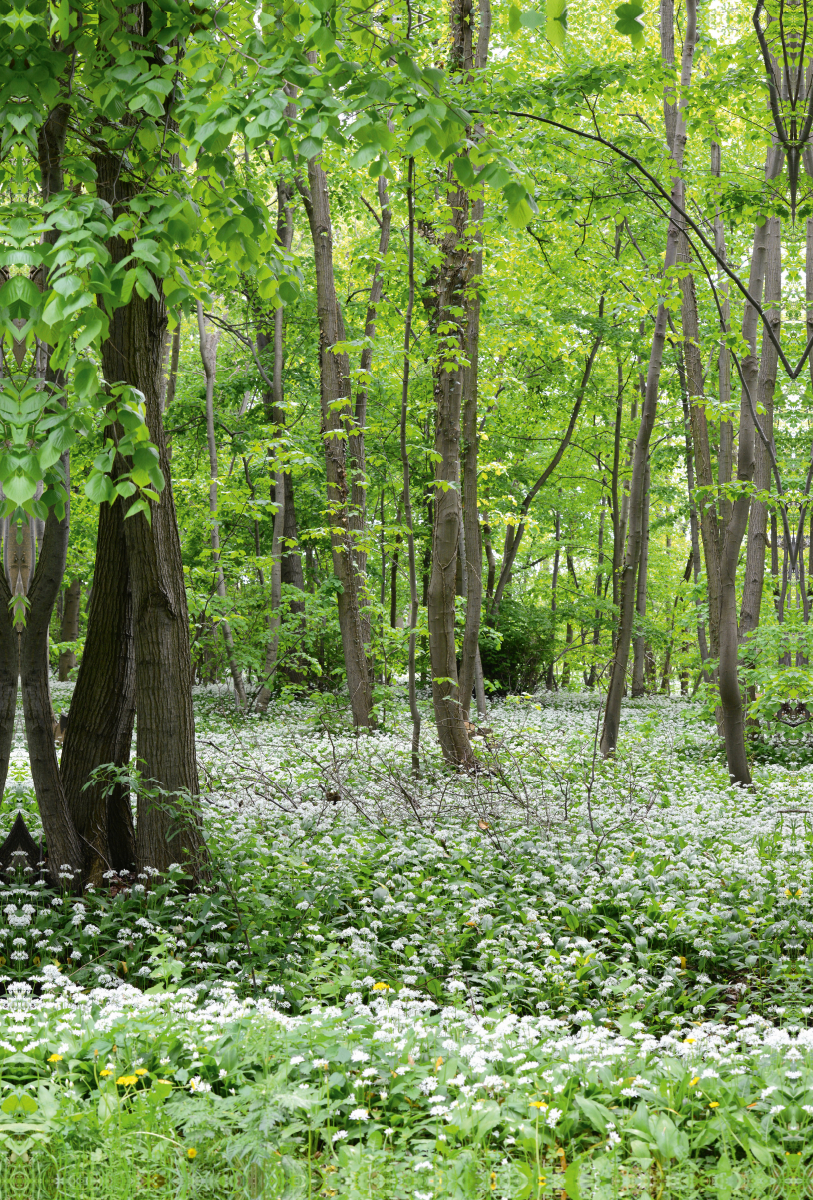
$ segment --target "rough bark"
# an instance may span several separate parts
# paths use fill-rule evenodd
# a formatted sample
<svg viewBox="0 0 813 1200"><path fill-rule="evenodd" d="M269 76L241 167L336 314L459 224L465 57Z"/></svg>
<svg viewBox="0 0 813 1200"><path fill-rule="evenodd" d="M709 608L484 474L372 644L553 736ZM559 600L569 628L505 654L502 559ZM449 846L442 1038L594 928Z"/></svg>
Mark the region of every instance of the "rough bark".
<svg viewBox="0 0 813 1200"><path fill-rule="evenodd" d="M117 784L108 798L105 785L85 786L93 769L109 762L120 768L129 764L135 709L135 670L132 619L132 603L122 501L118 498L112 506L106 503L100 505L93 585L90 597L85 646L71 702L60 765L64 789L72 820L82 843L85 877L99 886L104 871L131 869L136 860L135 836L128 788Z"/></svg>
<svg viewBox="0 0 813 1200"><path fill-rule="evenodd" d="M308 162L308 187L298 178L297 183L308 217L314 249L319 329L322 435L324 441L332 553L334 574L340 585L337 601L347 680L354 722L357 727L366 728L372 724L372 697L371 674L366 655L361 614L360 595L349 524L350 495L347 474L347 445L345 436L354 419L350 396L349 365L346 353L335 353L333 348L340 340L340 319L336 295L333 255L332 226L327 178L318 160L314 158Z"/></svg>
<svg viewBox="0 0 813 1200"><path fill-rule="evenodd" d="M629 520L626 551L621 587L619 629L607 698L601 740L601 751L605 757L613 753L617 743L634 616L636 574L640 553L643 488L652 430L656 414L662 361L667 325L666 306L661 301L656 315L640 423L636 438L630 492ZM686 29L681 68L681 88L684 92L690 84L696 36L696 6L694 0L688 0L686 11ZM677 260L679 225L673 208L670 214L663 269L668 270ZM673 155L677 169L682 167L686 138L685 121L682 106L678 110ZM683 180L676 174L673 180L671 198L673 206L683 206Z"/></svg>
<svg viewBox="0 0 813 1200"><path fill-rule="evenodd" d="M205 857L197 799L199 793L191 690L193 680L182 557L161 408L161 352L167 312L158 288L159 299L134 295L128 303L111 314L109 339L102 346L102 363L106 379L137 387L145 399L147 424L152 442L157 448L165 485L158 502L150 502L150 521L141 512L123 522L132 585L137 723L137 758L145 783L137 799L137 864L164 871L177 862L196 880L202 875ZM97 161L97 192L118 213L125 210L133 190L116 155L103 155ZM129 243L117 238L108 243L114 263L130 254ZM160 788L158 796L148 794Z"/></svg>

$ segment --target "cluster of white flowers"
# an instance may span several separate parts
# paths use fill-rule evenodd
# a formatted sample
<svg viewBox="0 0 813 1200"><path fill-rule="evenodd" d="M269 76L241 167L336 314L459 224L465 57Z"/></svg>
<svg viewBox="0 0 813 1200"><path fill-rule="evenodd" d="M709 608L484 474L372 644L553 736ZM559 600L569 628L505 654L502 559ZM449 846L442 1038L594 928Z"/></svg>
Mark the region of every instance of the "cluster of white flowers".
<svg viewBox="0 0 813 1200"><path fill-rule="evenodd" d="M264 998L246 998L237 986L186 988L157 997L101 970L97 988L78 988L49 958L93 960L100 931L92 904L45 897L33 884L4 899L0 929L10 964L28 964L39 988L10 983L0 1003L0 1044L9 1054L37 1047L61 1021L68 1047L89 1035L172 1028L195 1055L238 1021L272 1030L292 1071L330 1070L331 1048L310 1037L330 1030L354 1083L344 1111L348 1122L365 1122L388 1094L380 1085L415 1072L417 1104L440 1125L519 1095L538 1105L539 1126L560 1127L573 1089L606 1075L622 1107L632 1107L646 1088L681 1061L702 1090L743 1074L760 1078L759 1111L778 1118L789 1106L768 1099L813 1066L813 1036L799 1021L810 1013L777 992L767 1016L749 1015L747 1003L760 944L779 943L778 976L801 955L813 932L813 860L799 854L794 819L781 814L813 801L813 779L772 763L756 767L753 791L732 789L708 726L685 701L656 698L628 705L621 748L612 768L591 770L597 698L565 695L495 703L489 718L502 771L446 779L438 802L436 774L410 779L410 729L404 713L392 713L389 729L374 739L314 732L309 705L294 701L276 706L274 719L219 728L210 719L200 757L218 789L206 798L210 834L233 846L252 839L283 897L298 921L285 954L292 969L339 943L355 977L336 1005L288 1018L280 984L268 985ZM119 929L121 944L150 941L160 924L146 915ZM214 957L226 922L211 924L193 954ZM167 950L184 951L184 922L177 908ZM341 916L325 919L320 904L342 892ZM247 965L229 957L223 969L245 979ZM201 1094L211 1087L198 1072L187 1088ZM362 859L375 867L362 888L357 867ZM446 986L427 993L424 977L435 973ZM729 1006L724 1020L707 1019L722 1002ZM607 1127L606 1147L618 1145L618 1130ZM388 831L372 847L369 828ZM465 937L466 953L448 954ZM63 944L53 930L61 913Z"/></svg>

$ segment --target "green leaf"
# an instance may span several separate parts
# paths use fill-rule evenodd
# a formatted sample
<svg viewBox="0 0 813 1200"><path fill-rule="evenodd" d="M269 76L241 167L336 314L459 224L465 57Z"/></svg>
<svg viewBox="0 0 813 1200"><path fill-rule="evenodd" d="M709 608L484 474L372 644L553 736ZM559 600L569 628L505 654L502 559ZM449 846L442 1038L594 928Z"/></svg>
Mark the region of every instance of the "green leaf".
<svg viewBox="0 0 813 1200"><path fill-rule="evenodd" d="M96 368L92 363L86 361L81 363L74 374L74 389L79 396L84 398L94 395L98 388L98 379Z"/></svg>
<svg viewBox="0 0 813 1200"><path fill-rule="evenodd" d="M521 14L519 8L512 4L509 9L508 25L510 33L517 33L521 27Z"/></svg>
<svg viewBox="0 0 813 1200"><path fill-rule="evenodd" d="M749 1139L748 1146L750 1151L758 1161L766 1168L772 1168L775 1164L775 1158L768 1148L752 1139Z"/></svg>
<svg viewBox="0 0 813 1200"><path fill-rule="evenodd" d="M119 1111L119 1100L117 1095L111 1092L104 1092L100 1097L97 1106L97 1112L100 1122L105 1123Z"/></svg>
<svg viewBox="0 0 813 1200"><path fill-rule="evenodd" d="M676 1127L669 1117L664 1112L650 1119L650 1129L660 1152L665 1159L679 1157L681 1150L680 1136Z"/></svg>
<svg viewBox="0 0 813 1200"><path fill-rule="evenodd" d="M37 482L21 472L16 472L3 482L3 488L6 498L18 505L22 505L26 501L33 497L36 491Z"/></svg>
<svg viewBox="0 0 813 1200"><path fill-rule="evenodd" d="M564 1174L564 1184L568 1200L582 1200L582 1194L580 1188L580 1165L578 1161L573 1161L567 1167Z"/></svg>
<svg viewBox="0 0 813 1200"><path fill-rule="evenodd" d="M613 1120L613 1114L602 1104L587 1097L576 1095L576 1104L581 1108L591 1125L600 1133L605 1133L608 1122Z"/></svg>
<svg viewBox="0 0 813 1200"><path fill-rule="evenodd" d="M112 502L116 495L116 490L109 476L96 472L92 472L85 484L84 490L89 499L95 503Z"/></svg>
<svg viewBox="0 0 813 1200"><path fill-rule="evenodd" d="M77 353L81 353L93 342L99 338L106 326L105 317L97 307L91 310L87 315L85 327L78 335L75 342L74 348Z"/></svg>
<svg viewBox="0 0 813 1200"><path fill-rule="evenodd" d="M615 25L615 30L623 36L628 36L633 40L633 44L639 44L643 39L644 29L640 17L644 10L642 4L635 0L631 2L622 4L615 8L615 14L618 19Z"/></svg>
<svg viewBox="0 0 813 1200"><path fill-rule="evenodd" d="M125 519L135 516L139 512L144 514L148 524L151 524L151 513L149 503L143 499L139 499L134 501L125 514Z"/></svg>

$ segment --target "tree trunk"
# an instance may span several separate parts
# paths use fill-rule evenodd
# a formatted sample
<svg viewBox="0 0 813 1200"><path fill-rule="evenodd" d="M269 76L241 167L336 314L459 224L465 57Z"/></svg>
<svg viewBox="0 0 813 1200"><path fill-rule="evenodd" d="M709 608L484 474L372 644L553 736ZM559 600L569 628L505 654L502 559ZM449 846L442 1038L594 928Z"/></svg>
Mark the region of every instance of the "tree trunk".
<svg viewBox="0 0 813 1200"><path fill-rule="evenodd" d="M69 526L69 501L62 521L52 509L46 521L42 550L28 593L28 605L25 624L20 634L20 672L26 733L31 770L48 851L48 869L53 882L57 883L64 868L78 875L83 867L82 847L71 818L58 766L53 736L53 716L49 686L48 643L50 620L64 574ZM67 479L69 465L63 459Z"/></svg>
<svg viewBox="0 0 813 1200"><path fill-rule="evenodd" d="M687 487L690 521L691 562L695 587L695 604L697 615L697 636L701 659L701 663L705 664L709 656L705 623L702 617L701 603L697 590L700 574L699 526L694 495L694 462L692 448L691 420L687 386L680 344L675 347L682 402L687 478ZM708 680L710 676L703 667L703 677Z"/></svg>
<svg viewBox="0 0 813 1200"><path fill-rule="evenodd" d="M176 392L178 372L182 323L182 315L178 314L177 323L171 337L168 349L168 371L163 375L161 400L162 406L162 414L167 410L174 400Z"/></svg>
<svg viewBox="0 0 813 1200"><path fill-rule="evenodd" d="M145 783L137 798L137 867L151 866L163 872L177 862L196 880L200 879L205 859L199 812L188 614L181 550L161 408L161 352L166 321L165 301L151 296L143 300L135 291L128 304L110 314L110 335L102 347L102 364L106 380L129 384L143 393L150 439L157 448L165 485L158 502L150 503L150 521L141 512L123 522L132 586L137 724L137 759ZM97 159L97 192L118 214L125 211L134 187L122 174L120 157L106 154ZM117 237L108 244L114 264L130 254L130 244ZM156 788L162 789L158 797L147 794Z"/></svg>
<svg viewBox="0 0 813 1200"><path fill-rule="evenodd" d="M60 768L68 806L82 844L86 878L99 887L105 870L132 869L136 858L135 836L128 788L117 784L108 798L104 783L85 788L92 770L109 762L120 768L129 764L135 709L135 670L132 619L132 602L122 500L118 498L112 506L104 502L100 507L93 583L88 610L87 636L70 708L70 715L64 739Z"/></svg>
<svg viewBox="0 0 813 1200"><path fill-rule="evenodd" d="M700 522L707 581L710 645L712 658L716 659L719 654L720 576L720 552L718 512L711 493L714 481L707 419L703 397L703 369L701 360L699 322L695 287L693 275L689 273L681 279L683 340L683 350L694 456L698 484L706 490L704 503L700 507ZM685 234L681 232L678 259L688 263L690 256Z"/></svg>
<svg viewBox="0 0 813 1200"><path fill-rule="evenodd" d="M269 617L269 639L264 667L264 681L256 700L257 711L266 712L271 696L270 686L277 666L281 620L281 597L283 540L285 516L285 489L284 472L278 463L274 475L275 487L274 491L277 507L274 517L272 541L271 605Z"/></svg>
<svg viewBox="0 0 813 1200"><path fill-rule="evenodd" d="M471 212L472 244L469 289L466 299L467 325L466 335L468 366L463 369L462 382L463 420L462 489L463 541L465 552L463 567L466 578L466 614L460 666L460 691L464 721L469 719L473 686L478 675L479 637L482 614L482 542L479 517L478 493L478 405L480 317L479 282L483 274L482 225L485 207L483 199L479 198L473 203ZM489 0L480 0L478 33L474 64L475 70L482 70L487 64L491 27L491 12ZM484 135L484 126L478 125L473 133L476 141Z"/></svg>
<svg viewBox="0 0 813 1200"><path fill-rule="evenodd" d="M719 684L728 770L733 782L743 785L751 783L744 738L743 706L738 674L738 648L736 577L739 553L750 509L750 496L747 492L734 500L731 517L726 528L721 558L720 632ZM738 441L738 459L737 480L742 483L752 482L755 466L754 426L748 396L756 397L759 364L756 355L756 336L757 314L753 306L746 302L743 318L742 335L750 350L741 363L743 380ZM768 226L767 222L755 228L748 292L757 302L761 301L766 264Z"/></svg>
<svg viewBox="0 0 813 1200"><path fill-rule="evenodd" d="M60 641L65 642L76 642L79 632L79 618L81 598L81 579L74 578L64 592L63 609L61 624ZM72 650L61 652L59 658L59 680L63 682L68 680L70 672L76 665L76 653Z"/></svg>
<svg viewBox="0 0 813 1200"><path fill-rule="evenodd" d="M210 472L209 496L210 536L216 591L219 598L225 604L227 597L224 573L222 568L218 512L218 455L214 424L214 392L216 377L217 348L220 338L220 330L216 328L206 329L202 305L198 300L197 316L200 344L200 353L205 375L205 392L206 422ZM241 671L236 659L234 641L230 624L224 614L219 622L228 657L230 670L239 707L244 710L246 706L246 695Z"/></svg>
<svg viewBox="0 0 813 1200"><path fill-rule="evenodd" d="M640 553L643 490L651 436L656 414L662 361L667 324L667 309L661 301L658 306L647 374L641 420L636 438L631 482L627 544L622 580L619 630L609 687L601 739L601 751L605 757L613 753L617 743L632 631L636 592L636 574ZM667 236L664 270L668 270L677 260L679 225L675 207L683 207L683 181L677 174L672 185L672 207ZM696 35L696 0L687 0L685 37L681 69L681 88L684 92L690 84ZM686 140L686 128L682 107L678 110L674 146L674 158L677 170L681 170Z"/></svg>
<svg viewBox="0 0 813 1200"><path fill-rule="evenodd" d="M408 697L413 728L411 750L412 774L417 777L419 770L419 748L421 717L417 704L416 683L416 631L419 611L417 585L417 573L407 440L407 426L410 360L409 356L415 293L414 270L414 159L409 157L407 173L408 246L408 299L404 327L404 347L399 438L399 445L402 473L402 499L406 529L410 598L408 658Z"/></svg>
<svg viewBox="0 0 813 1200"><path fill-rule="evenodd" d="M648 571L650 487L650 466L647 464L643 496L642 533L642 542L639 562L636 595L636 613L639 624L639 631L634 640L633 668L631 690L632 697L636 698L644 694L646 690L644 674L647 638L643 625L646 615Z"/></svg>
<svg viewBox="0 0 813 1200"><path fill-rule="evenodd" d="M284 518L281 566L281 582L303 592L305 588L301 556L298 546L298 528L291 471L284 471ZM275 437L280 438L284 435L286 420L284 400L284 308L280 307L274 311L272 343L273 347L273 367L272 390L264 390L263 401L267 422L275 427ZM277 242L287 252L291 248L294 230L291 188L283 180L277 183ZM262 352L270 341L264 329L258 327L256 339L258 351ZM304 601L291 600L290 607L292 613L303 613ZM273 449L269 446L269 457L274 457ZM292 105L289 115L294 115L295 110Z"/></svg>
<svg viewBox="0 0 813 1200"><path fill-rule="evenodd" d="M617 377L616 406L614 428L613 458L611 478L611 492L613 540L612 587L613 607L617 608L619 601L619 591L626 527L626 518L622 514L622 506L619 492L621 455L621 439L623 416L624 388L623 368L620 356L616 358Z"/></svg>
<svg viewBox="0 0 813 1200"><path fill-rule="evenodd" d="M346 435L353 420L350 397L348 354L334 352L333 348L340 340L340 320L335 288L331 214L326 175L315 157L308 162L308 188L299 178L297 182L308 216L314 249L319 323L322 432L325 450L328 502L334 574L340 585L337 601L346 672L354 723L361 729L373 724L371 674L365 650L359 587L353 553L353 539L350 533Z"/></svg>
<svg viewBox="0 0 813 1200"><path fill-rule="evenodd" d="M555 550L551 584L551 658L546 677L546 689L551 691L556 689L556 680L554 672L554 667L556 640L556 621L558 581L560 561L560 515L558 510L555 514L555 540L556 546Z"/></svg>
<svg viewBox="0 0 813 1200"><path fill-rule="evenodd" d="M767 545L767 506L754 496L751 501L747 539L746 565L740 614L739 638L743 641L756 630L759 623L764 583ZM769 218L765 287L765 311L775 336L779 339L781 326L781 229L779 218ZM769 441L773 439L773 402L778 360L777 349L763 330L756 404L761 428ZM772 476L770 454L758 434L755 438L754 487L762 492L770 492Z"/></svg>
<svg viewBox="0 0 813 1200"><path fill-rule="evenodd" d="M389 617L391 629L398 629L397 584L400 546L401 542L401 535L399 531L395 538L394 547L390 563L390 610ZM396 516L396 521L400 525L401 517L400 504Z"/></svg>
<svg viewBox="0 0 813 1200"><path fill-rule="evenodd" d="M435 368L434 387L436 422L434 446L436 453L432 566L427 599L427 612L434 712L439 741L446 761L455 766L469 766L475 761L465 726L459 691L455 641L456 583L461 515L459 484L460 474L460 423L463 368L460 361L466 354L466 330L460 315L464 310L469 261L465 240L469 203L465 188L452 189L452 167L447 168L447 204L451 213L441 247L441 262L437 278L438 327L445 329ZM465 37L467 33L454 23L463 19L455 0L452 5L453 39Z"/></svg>
<svg viewBox="0 0 813 1200"><path fill-rule="evenodd" d="M487 520L483 522L482 533L488 569L486 589L486 605L489 612L494 593L496 573L496 560L493 551L492 538L492 534L490 526Z"/></svg>
<svg viewBox="0 0 813 1200"><path fill-rule="evenodd" d="M482 607L482 547L478 501L478 390L480 299L476 287L483 270L482 239L480 228L484 212L484 201L476 200L472 208L472 224L474 228L474 244L471 267L476 289L467 296L467 356L470 364L462 372L463 401L462 508L465 560L462 564L466 579L466 615L460 666L460 694L464 721L468 721L476 670Z"/></svg>
<svg viewBox="0 0 813 1200"><path fill-rule="evenodd" d="M597 548L597 567L595 589L596 600L601 601L603 590L604 536L606 512L604 490L607 481L602 479L602 493L600 503L600 511ZM595 655L600 642L601 626L601 609L597 606L594 612L594 623L592 641ZM586 679L586 685L591 689L595 687L597 676L597 665L595 659L591 664L590 671Z"/></svg>

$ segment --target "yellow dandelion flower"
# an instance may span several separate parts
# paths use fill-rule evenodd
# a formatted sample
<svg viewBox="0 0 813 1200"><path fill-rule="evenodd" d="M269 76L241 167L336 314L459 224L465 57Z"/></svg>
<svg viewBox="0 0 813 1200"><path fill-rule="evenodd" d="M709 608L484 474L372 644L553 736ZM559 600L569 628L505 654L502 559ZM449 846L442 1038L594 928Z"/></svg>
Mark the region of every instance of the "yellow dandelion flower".
<svg viewBox="0 0 813 1200"><path fill-rule="evenodd" d="M123 1075L116 1080L117 1085L126 1086L133 1086L137 1081L137 1077L134 1075Z"/></svg>
<svg viewBox="0 0 813 1200"><path fill-rule="evenodd" d="M111 1075L112 1071L109 1069L105 1069L100 1072L101 1077L105 1077Z"/></svg>
<svg viewBox="0 0 813 1200"><path fill-rule="evenodd" d="M692 1087L696 1085L699 1081L699 1077L695 1076L690 1081L689 1086Z"/></svg>
<svg viewBox="0 0 813 1200"><path fill-rule="evenodd" d="M548 1106L546 1102L540 1101L532 1101L529 1105L538 1109L546 1109Z"/></svg>
<svg viewBox="0 0 813 1200"><path fill-rule="evenodd" d="M685 1043L689 1043L689 1044L693 1043L696 1039L693 1037L686 1037L684 1040Z"/></svg>
<svg viewBox="0 0 813 1200"><path fill-rule="evenodd" d="M710 1102L709 1104L709 1108L715 1108L720 1106L718 1102Z"/></svg>
<svg viewBox="0 0 813 1200"><path fill-rule="evenodd" d="M197 1150L193 1147L189 1147L187 1151L187 1156L190 1160L196 1158L197 1154Z"/></svg>
<svg viewBox="0 0 813 1200"><path fill-rule="evenodd" d="M50 1055L47 1061L53 1063L59 1062L63 1060L63 1055L54 1053L54 1054Z"/></svg>
<svg viewBox="0 0 813 1200"><path fill-rule="evenodd" d="M390 985L384 982L376 982L373 986L372 990L377 991L383 991L390 990Z"/></svg>
<svg viewBox="0 0 813 1200"><path fill-rule="evenodd" d="M147 1070L143 1068L137 1068L134 1073L137 1076L144 1076L148 1074Z"/></svg>

